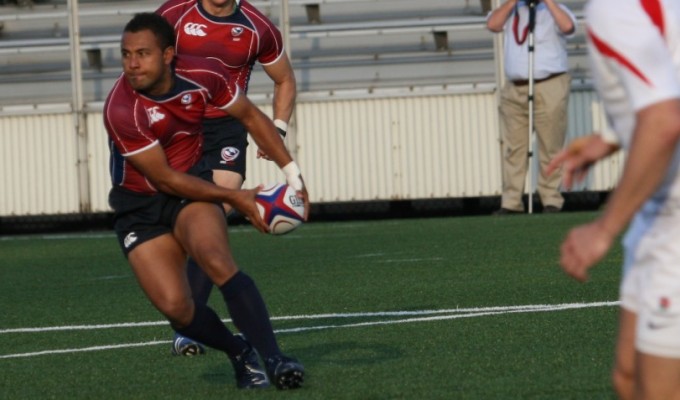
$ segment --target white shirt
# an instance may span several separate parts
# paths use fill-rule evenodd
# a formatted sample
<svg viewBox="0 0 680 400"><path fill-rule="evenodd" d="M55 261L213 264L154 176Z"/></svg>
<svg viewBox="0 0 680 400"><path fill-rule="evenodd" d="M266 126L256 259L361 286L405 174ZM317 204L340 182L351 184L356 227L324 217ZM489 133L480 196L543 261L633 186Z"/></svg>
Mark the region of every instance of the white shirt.
<svg viewBox="0 0 680 400"><path fill-rule="evenodd" d="M536 7L536 16L534 32L534 79L543 79L552 74L569 71L569 67L567 58L566 39L572 37L574 33L567 35L561 32L545 4L541 2ZM529 21L529 8L524 1L519 1L504 26L504 39L505 75L510 80L525 80L529 78L529 53L528 49L529 37L528 27ZM566 6L559 3L559 7L567 13L576 27L576 19L574 15Z"/></svg>
<svg viewBox="0 0 680 400"><path fill-rule="evenodd" d="M612 130L604 135L606 140L616 142L626 149L630 146L636 123L636 112L655 103L680 97L680 3L676 0L660 0L646 3L639 0L616 0L614 7L611 0L590 0L584 9L588 33L589 58L597 92L603 104ZM677 171L680 160L680 151L676 151L674 160L661 186L651 199L651 203L663 204L669 195L680 200L680 175ZM658 8L651 7L643 8L643 4L658 5Z"/></svg>

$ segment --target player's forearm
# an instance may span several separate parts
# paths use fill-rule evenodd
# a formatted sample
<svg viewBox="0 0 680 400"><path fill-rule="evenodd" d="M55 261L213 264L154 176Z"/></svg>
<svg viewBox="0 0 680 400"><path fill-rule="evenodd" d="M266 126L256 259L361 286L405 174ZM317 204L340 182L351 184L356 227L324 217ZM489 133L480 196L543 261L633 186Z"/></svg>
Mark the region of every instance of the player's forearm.
<svg viewBox="0 0 680 400"><path fill-rule="evenodd" d="M179 197L199 201L222 203L230 203L234 194L234 190L223 188L205 180L185 173L175 172L165 176L156 182L152 182L157 189L162 192Z"/></svg>
<svg viewBox="0 0 680 400"><path fill-rule="evenodd" d="M642 205L657 189L664 178L673 157L680 138L680 100L673 100L654 105L638 113L638 122L629 151L621 180L608 201L603 214L599 221L603 229L614 236L622 231Z"/></svg>
<svg viewBox="0 0 680 400"><path fill-rule="evenodd" d="M285 146L283 141L271 119L267 116L244 95L241 95L225 110L230 114L239 120L250 134L260 149L268 158L276 163L281 168L291 162L292 158Z"/></svg>
<svg viewBox="0 0 680 400"><path fill-rule="evenodd" d="M291 162L292 158L285 146L283 141L271 119L254 107L250 113L242 118L241 121L248 131L256 143L259 149L264 153L281 168Z"/></svg>
<svg viewBox="0 0 680 400"><path fill-rule="evenodd" d="M274 84L273 111L273 115L274 119L278 119L286 123L290 122L295 104L297 94L295 77L293 75L282 82Z"/></svg>

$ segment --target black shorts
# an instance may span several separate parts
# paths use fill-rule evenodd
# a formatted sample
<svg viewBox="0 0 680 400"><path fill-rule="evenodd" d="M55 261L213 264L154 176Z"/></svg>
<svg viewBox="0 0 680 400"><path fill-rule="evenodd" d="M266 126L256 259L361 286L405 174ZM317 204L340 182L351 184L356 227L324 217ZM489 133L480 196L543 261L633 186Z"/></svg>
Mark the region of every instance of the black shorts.
<svg viewBox="0 0 680 400"><path fill-rule="evenodd" d="M246 150L248 145L247 132L244 126L236 119L232 117L223 117L225 118L203 119L204 140L203 151L203 158L213 170L224 170L236 172L245 180L246 176Z"/></svg>
<svg viewBox="0 0 680 400"><path fill-rule="evenodd" d="M114 211L114 227L121 249L126 257L138 245L167 233L171 233L174 227L179 212L193 201L186 199L161 193L149 195L128 190L114 185L109 194L109 203ZM212 170L204 163L200 163L191 169L188 173L206 180L212 181Z"/></svg>

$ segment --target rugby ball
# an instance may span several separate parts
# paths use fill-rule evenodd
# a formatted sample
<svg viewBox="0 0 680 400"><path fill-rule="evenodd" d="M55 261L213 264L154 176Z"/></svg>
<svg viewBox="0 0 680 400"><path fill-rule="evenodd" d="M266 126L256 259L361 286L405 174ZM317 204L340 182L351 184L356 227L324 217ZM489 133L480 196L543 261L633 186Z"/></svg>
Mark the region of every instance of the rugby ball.
<svg viewBox="0 0 680 400"><path fill-rule="evenodd" d="M271 234L280 235L287 233L295 229L303 222L304 212L304 201L296 196L296 191L287 184L279 183L267 185L260 191L256 194L256 202L260 215L264 221L269 227Z"/></svg>

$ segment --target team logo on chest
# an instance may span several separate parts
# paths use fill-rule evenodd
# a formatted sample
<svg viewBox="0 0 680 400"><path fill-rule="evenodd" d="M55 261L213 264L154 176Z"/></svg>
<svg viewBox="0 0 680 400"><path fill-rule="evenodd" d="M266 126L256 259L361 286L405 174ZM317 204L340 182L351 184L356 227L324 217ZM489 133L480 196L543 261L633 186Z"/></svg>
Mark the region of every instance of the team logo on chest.
<svg viewBox="0 0 680 400"><path fill-rule="evenodd" d="M181 97L181 102L183 105L190 104L192 101L192 95L190 94L186 94Z"/></svg>
<svg viewBox="0 0 680 400"><path fill-rule="evenodd" d="M162 120L166 117L164 113L160 112L160 107L156 106L153 107L149 108L146 109L146 111L150 121L150 125L154 125L153 124Z"/></svg>
<svg viewBox="0 0 680 400"><path fill-rule="evenodd" d="M234 26L231 30L231 33L233 37L239 37L244 32L244 28L239 26L235 27Z"/></svg>
<svg viewBox="0 0 680 400"><path fill-rule="evenodd" d="M184 31L187 35L203 37L207 35L205 31L203 30L207 28L207 26L206 25L190 22L184 25Z"/></svg>

